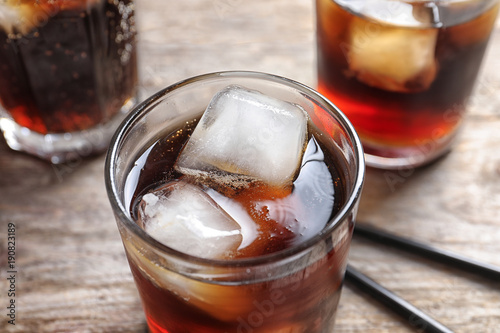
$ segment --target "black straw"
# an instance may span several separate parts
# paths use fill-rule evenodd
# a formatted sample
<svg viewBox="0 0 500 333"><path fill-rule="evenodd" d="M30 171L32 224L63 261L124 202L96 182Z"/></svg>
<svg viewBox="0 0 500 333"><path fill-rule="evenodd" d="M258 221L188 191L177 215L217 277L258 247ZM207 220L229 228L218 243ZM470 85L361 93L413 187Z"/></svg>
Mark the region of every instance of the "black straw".
<svg viewBox="0 0 500 333"><path fill-rule="evenodd" d="M367 293L388 307L408 321L409 325L421 332L434 333L452 333L454 332L406 301L380 285L358 271L350 265L348 264L345 277L347 281L355 285L361 290Z"/></svg>
<svg viewBox="0 0 500 333"><path fill-rule="evenodd" d="M387 232L362 223L357 223L354 232L356 236L361 236L380 243L393 246L411 253L420 255L426 258L457 268L488 278L492 279L497 282L500 281L500 267L479 261L448 251L434 247L430 245L418 242L414 240L394 235Z"/></svg>

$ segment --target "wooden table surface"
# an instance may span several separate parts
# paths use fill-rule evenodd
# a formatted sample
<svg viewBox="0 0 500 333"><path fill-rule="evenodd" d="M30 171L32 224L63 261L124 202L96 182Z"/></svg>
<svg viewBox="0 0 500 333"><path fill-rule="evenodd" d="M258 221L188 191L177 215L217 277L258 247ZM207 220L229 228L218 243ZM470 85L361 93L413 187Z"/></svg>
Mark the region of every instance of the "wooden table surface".
<svg viewBox="0 0 500 333"><path fill-rule="evenodd" d="M76 160L66 165L53 166L30 156L10 151L2 140L0 150L0 332L147 332L146 323L105 191L103 172L104 156ZM497 23L462 135L455 149L444 158L426 168L385 171L368 170L359 212L359 219L403 236L407 236L493 264L500 265L500 29ZM311 0L275 0L271 1L213 0L167 1L137 0L140 65L140 88L142 98L172 83L193 75L221 70L242 69L268 72L285 76L315 86L315 48L313 4ZM500 282L495 282L359 239L354 239L349 260L357 268L457 332L500 332ZM418 323L410 324L348 284L343 292L336 320L336 332L422 332ZM9 222L15 225L16 250L15 259L16 278L15 282L16 326L7 324L10 286L7 262L7 235Z"/></svg>

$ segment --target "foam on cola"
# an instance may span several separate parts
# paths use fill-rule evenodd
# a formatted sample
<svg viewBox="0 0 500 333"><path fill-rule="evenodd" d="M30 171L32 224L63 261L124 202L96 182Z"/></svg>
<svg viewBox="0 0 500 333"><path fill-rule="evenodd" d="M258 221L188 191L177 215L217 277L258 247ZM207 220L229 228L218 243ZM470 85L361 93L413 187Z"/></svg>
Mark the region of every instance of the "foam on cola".
<svg viewBox="0 0 500 333"><path fill-rule="evenodd" d="M271 98L254 91L239 87L231 86L221 91L214 97L199 121L195 121L154 144L140 160L145 160L141 174L136 176L137 186L132 211L142 227L154 237L179 251L207 258L224 259L259 256L281 250L309 239L323 229L331 217L335 207L341 206L342 198L338 174L329 162L328 153L324 153L304 110L298 106ZM244 154L249 151L253 153L250 158ZM262 133L266 134L265 138L259 141ZM169 151L161 151L166 145Z"/></svg>

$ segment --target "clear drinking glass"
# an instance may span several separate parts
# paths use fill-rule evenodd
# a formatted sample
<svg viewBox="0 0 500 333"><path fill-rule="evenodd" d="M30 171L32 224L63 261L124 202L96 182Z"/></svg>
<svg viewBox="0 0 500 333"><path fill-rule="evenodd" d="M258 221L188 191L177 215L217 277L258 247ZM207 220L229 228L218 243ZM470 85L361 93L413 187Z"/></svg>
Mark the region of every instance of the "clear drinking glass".
<svg viewBox="0 0 500 333"><path fill-rule="evenodd" d="M152 333L203 332L331 332L342 285L358 202L364 177L364 163L361 144L349 121L333 104L312 89L286 78L255 72L219 72L191 78L164 89L137 106L120 126L112 141L106 162L105 173L108 194L132 273L141 297L149 328ZM326 227L308 240L280 251L252 258L225 260L204 259L179 252L154 239L141 228L133 217L134 190L138 183L138 173L156 165L160 174L167 174L158 159L152 159L150 153L153 144L170 133L177 133L189 120L200 117L215 93L234 83L276 98L298 104L306 110L325 148L324 153L331 157L338 172L342 198L340 206L331 214Z"/></svg>
<svg viewBox="0 0 500 333"><path fill-rule="evenodd" d="M463 121L468 100L472 92L487 44L496 19L499 5L497 0L441 0L437 1L385 0L358 1L345 0L316 0L318 85L318 91L326 96L344 112L353 124L363 143L367 164L375 167L391 169L424 165L449 151Z"/></svg>
<svg viewBox="0 0 500 333"><path fill-rule="evenodd" d="M8 144L12 149L27 152L56 163L60 163L106 150L112 135L126 114L136 102L137 67L136 54L134 2L130 0L109 1L105 0L77 0L71 1L33 0L27 1L7 0L0 2L0 127Z"/></svg>

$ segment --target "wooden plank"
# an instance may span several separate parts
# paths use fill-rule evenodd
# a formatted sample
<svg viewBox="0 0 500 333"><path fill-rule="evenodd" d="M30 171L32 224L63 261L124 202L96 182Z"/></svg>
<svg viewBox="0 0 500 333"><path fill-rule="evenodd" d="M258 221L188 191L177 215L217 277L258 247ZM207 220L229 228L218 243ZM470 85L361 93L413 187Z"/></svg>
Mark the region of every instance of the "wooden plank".
<svg viewBox="0 0 500 333"><path fill-rule="evenodd" d="M10 151L2 140L0 147L0 302L3 307L0 332L147 332L139 298L131 277L105 191L103 175L104 156L78 160L64 167L50 165L30 156ZM464 129L455 149L446 157L427 167L415 170L378 171L369 169L358 218L401 235L418 239L481 260L500 265L500 155L497 150L500 145L500 32L497 26ZM295 0L255 1L167 1L137 0L140 43L141 93L143 97L181 79L201 73L233 69L264 71L288 77L315 86L314 20L312 2ZM353 242L350 261L360 270L458 332L496 332L500 326L500 286L496 283L407 254L357 239ZM344 289L337 317L336 332L418 332L418 323L411 326L350 286ZM18 304L16 326L7 325L5 315L7 282L6 239L8 222L16 225L16 262L18 273L16 300Z"/></svg>

